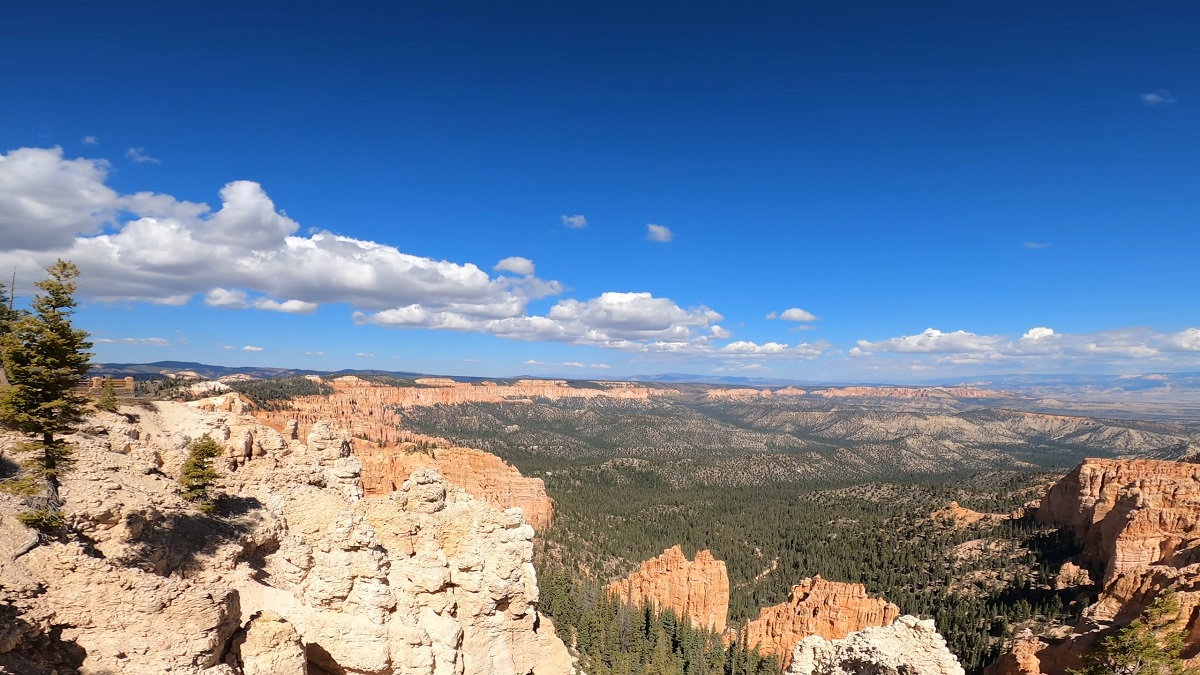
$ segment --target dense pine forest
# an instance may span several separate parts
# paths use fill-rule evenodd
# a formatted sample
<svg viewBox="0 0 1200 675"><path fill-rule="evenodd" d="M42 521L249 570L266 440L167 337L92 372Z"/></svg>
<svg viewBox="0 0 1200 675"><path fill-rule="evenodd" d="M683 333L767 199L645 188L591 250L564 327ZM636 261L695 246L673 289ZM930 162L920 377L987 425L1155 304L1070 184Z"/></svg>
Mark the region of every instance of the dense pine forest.
<svg viewBox="0 0 1200 675"><path fill-rule="evenodd" d="M653 606L636 606L604 593L598 581L581 582L577 576L559 564L542 565L538 572L541 611L553 617L560 635L577 650L586 672L592 675L772 675L780 672L777 659L766 657L738 642L726 645L722 636L695 628L685 618L677 616L673 610L657 611Z"/></svg>
<svg viewBox="0 0 1200 675"><path fill-rule="evenodd" d="M813 484L769 485L751 489L709 488L671 489L657 475L633 465L610 466L562 468L542 473L556 504L555 526L545 535L539 558L545 611L565 623L564 640L575 636L578 649L588 663L613 645L590 638L589 627L615 612L615 600L596 599L595 585L625 573L641 560L660 554L663 549L680 542L689 556L706 547L727 564L731 585L731 621L735 627L754 617L760 608L785 601L793 583L818 574L829 580L863 583L870 592L897 604L903 612L932 618L969 673L978 673L998 656L1003 639L1023 627L1046 628L1072 618L1084 604L1053 590L1053 579L1062 560L1071 553L1071 543L1022 521L996 519L962 527L930 515L955 500L967 508L1005 514L1029 500L1050 475L995 472L934 483L898 482L853 485ZM647 646L624 642L630 653L645 655ZM773 662L755 662L754 668L774 668ZM661 672L635 669L595 672ZM686 668L683 672L722 672ZM647 668L657 661L638 661Z"/></svg>

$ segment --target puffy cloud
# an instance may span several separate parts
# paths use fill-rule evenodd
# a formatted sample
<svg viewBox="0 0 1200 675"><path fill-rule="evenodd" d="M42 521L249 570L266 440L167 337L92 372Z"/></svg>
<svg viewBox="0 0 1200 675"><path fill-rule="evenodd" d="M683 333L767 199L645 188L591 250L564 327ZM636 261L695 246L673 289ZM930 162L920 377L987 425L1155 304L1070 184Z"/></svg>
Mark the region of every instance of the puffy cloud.
<svg viewBox="0 0 1200 675"><path fill-rule="evenodd" d="M805 343L794 346L775 342L769 342L761 344L748 341L736 341L727 344L717 350L722 356L749 357L786 357L806 359L814 358L822 354L827 345L823 343L810 344Z"/></svg>
<svg viewBox="0 0 1200 675"><path fill-rule="evenodd" d="M161 164L161 160L146 154L144 148L140 147L131 147L126 150L125 155L129 160L135 163L148 163Z"/></svg>
<svg viewBox="0 0 1200 675"><path fill-rule="evenodd" d="M404 306L369 314L360 312L355 315L356 322L403 327L421 327L483 332L511 339L567 342L617 348L634 349L653 341L672 343L705 342L726 332L719 328L714 332L710 326L724 317L705 306L685 309L668 299L655 297L649 293L608 292L586 301L564 299L555 304L545 316L517 316L489 319L451 311L437 311L419 304Z"/></svg>
<svg viewBox="0 0 1200 675"><path fill-rule="evenodd" d="M119 203L119 195L104 184L110 167L104 160L64 159L62 148L56 147L47 149L21 148L0 155L0 249L36 251L45 251L69 247L76 236L95 233L112 218Z"/></svg>
<svg viewBox="0 0 1200 675"><path fill-rule="evenodd" d="M286 313L306 314L314 312L318 308L317 304L294 299L281 302L265 298L260 298L254 302L254 308L267 311L276 311Z"/></svg>
<svg viewBox="0 0 1200 675"><path fill-rule="evenodd" d="M874 342L862 340L848 354L854 357L868 357L877 352L888 353L934 355L935 362L948 365L966 365L988 363L1030 364L1054 361L1081 364L1114 364L1147 361L1196 365L1177 353L1200 351L1200 328L1189 328L1179 332L1164 334L1141 328L1120 329L1084 334L1059 333L1048 327L1035 327L1028 330L1018 339L1010 339L1003 336L983 336L963 331L945 332L930 328L918 335L893 338Z"/></svg>
<svg viewBox="0 0 1200 675"><path fill-rule="evenodd" d="M529 259L522 257L513 256L502 259L492 268L496 271L506 271L525 276L535 274L535 268L534 263Z"/></svg>
<svg viewBox="0 0 1200 675"><path fill-rule="evenodd" d="M210 306L227 308L232 309L244 309L250 306L247 297L247 292L235 289L231 290L222 288L213 288L205 295L205 303Z"/></svg>
<svg viewBox="0 0 1200 675"><path fill-rule="evenodd" d="M772 312L765 317L767 319L778 319L799 322L808 322L817 320L817 316L805 310L798 308L791 308L780 312Z"/></svg>
<svg viewBox="0 0 1200 675"><path fill-rule="evenodd" d="M924 353L980 353L989 351L1005 339L1001 336L982 336L960 330L951 332L944 332L933 328L929 328L917 335L897 337L877 342L858 340L857 345L864 350L878 352Z"/></svg>
<svg viewBox="0 0 1200 675"><path fill-rule="evenodd" d="M561 217L562 223L565 227L573 229L581 229L587 227L588 222L585 216L581 214L568 216L569 215L563 215Z"/></svg>
<svg viewBox="0 0 1200 675"><path fill-rule="evenodd" d="M1189 328L1177 333L1169 334L1162 337L1162 350L1167 351L1200 352L1200 328Z"/></svg>
<svg viewBox="0 0 1200 675"><path fill-rule="evenodd" d="M1140 96L1142 102L1148 105L1155 106L1163 104L1169 104L1177 102L1177 98L1169 91L1165 90L1159 90L1145 93Z"/></svg>
<svg viewBox="0 0 1200 675"><path fill-rule="evenodd" d="M667 298L655 298L649 293L633 293L607 292L600 296L583 302L571 299L561 301L551 308L548 317L561 321L578 323L603 336L603 339L684 339L692 337L692 327L708 327L711 323L724 319L721 315L703 306L697 308L685 310Z"/></svg>
<svg viewBox="0 0 1200 675"><path fill-rule="evenodd" d="M248 345L242 347L242 351L259 352L264 351L264 348L260 346Z"/></svg>
<svg viewBox="0 0 1200 675"><path fill-rule="evenodd" d="M665 226L656 224L647 224L647 240L663 243L667 243L673 240L673 234L669 228Z"/></svg>
<svg viewBox="0 0 1200 675"><path fill-rule="evenodd" d="M562 293L561 283L532 276L533 262L522 258L507 258L507 271L531 271L519 277L491 276L472 263L461 264L406 254L389 245L318 231L299 237L300 224L280 212L258 183L235 180L220 190L220 209L147 191L123 196L105 186L109 166L101 160L65 159L60 148L15 150L0 157L0 267L17 269L23 278L33 278L58 257L73 259L84 272L79 281L81 295L103 301L140 301L178 305L201 293L209 306L288 312L311 312L324 303L345 302L365 312L418 305L429 310L479 319L521 318L529 301Z"/></svg>
<svg viewBox="0 0 1200 675"><path fill-rule="evenodd" d="M99 144L99 139L95 136L90 135L83 137L82 142L85 145L94 146Z"/></svg>

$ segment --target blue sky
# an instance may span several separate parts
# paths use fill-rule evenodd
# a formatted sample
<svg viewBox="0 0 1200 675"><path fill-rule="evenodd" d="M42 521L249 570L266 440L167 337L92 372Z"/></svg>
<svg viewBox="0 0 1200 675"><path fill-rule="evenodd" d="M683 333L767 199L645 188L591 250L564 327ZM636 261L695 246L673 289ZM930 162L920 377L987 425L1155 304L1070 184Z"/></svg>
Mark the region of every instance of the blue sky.
<svg viewBox="0 0 1200 675"><path fill-rule="evenodd" d="M193 360L217 363L495 375L563 373L605 377L658 372L718 373L790 378L895 381L1013 372L1141 373L1200 369L1200 305L1195 261L1200 238L1200 5L1194 2L636 3L326 3L57 3L0 8L5 96L0 122L0 270L18 269L19 295L56 256L70 257L82 267L80 325L93 332L99 361Z"/></svg>

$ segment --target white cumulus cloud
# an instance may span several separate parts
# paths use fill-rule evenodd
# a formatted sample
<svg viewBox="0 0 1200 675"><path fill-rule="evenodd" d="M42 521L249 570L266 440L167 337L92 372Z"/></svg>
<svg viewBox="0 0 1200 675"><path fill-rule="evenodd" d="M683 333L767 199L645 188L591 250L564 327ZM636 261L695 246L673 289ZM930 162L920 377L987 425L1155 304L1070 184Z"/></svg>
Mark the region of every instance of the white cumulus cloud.
<svg viewBox="0 0 1200 675"><path fill-rule="evenodd" d="M0 155L0 250L50 251L69 247L78 235L94 234L113 217L120 203L119 195L105 184L110 166L105 160L65 159L61 148L21 148Z"/></svg>
<svg viewBox="0 0 1200 675"><path fill-rule="evenodd" d="M1044 326L1029 328L1017 339L1000 336L979 335L964 331L944 332L931 328L918 335L905 336L876 341L861 340L848 352L851 357L870 357L878 353L929 355L936 363L950 365L969 365L986 363L1022 365L1055 364L1059 367L1087 368L1100 365L1108 366L1134 362L1157 361L1165 365L1188 366L1200 365L1189 353L1200 351L1200 328L1189 328L1176 333L1160 333L1144 328L1115 329L1090 333L1061 333Z"/></svg>
<svg viewBox="0 0 1200 675"><path fill-rule="evenodd" d="M236 180L220 189L220 209L151 192L121 195L105 185L109 167L103 160L65 159L61 148L25 148L0 155L0 268L17 269L21 278L35 278L58 257L71 259L84 271L79 281L81 295L102 301L139 301L180 305L201 294L207 304L226 308L305 313L327 303L344 302L364 312L417 305L429 310L480 319L521 318L529 301L562 293L561 284L528 274L517 277L493 276L471 263L456 263L407 254L390 245L319 231L299 236L300 225L280 211L258 183ZM533 262L514 258L505 266L511 269L532 269Z"/></svg>
<svg viewBox="0 0 1200 675"><path fill-rule="evenodd" d="M856 343L862 350L877 352L925 353L979 353L988 351L1004 340L1003 336L983 336L961 330L945 332L931 327L919 334L892 338L877 342L860 340Z"/></svg>
<svg viewBox="0 0 1200 675"><path fill-rule="evenodd" d="M521 275L533 275L535 272L535 264L530 260L523 257L514 256L502 259L492 268L497 271L506 271Z"/></svg>
<svg viewBox="0 0 1200 675"><path fill-rule="evenodd" d="M671 242L673 238L673 234L667 226L656 224L647 224L647 240L663 243L667 243Z"/></svg>
<svg viewBox="0 0 1200 675"><path fill-rule="evenodd" d="M565 227L573 229L581 229L587 227L588 222L585 216L581 214L575 215L562 215L561 217L562 223Z"/></svg>
<svg viewBox="0 0 1200 675"><path fill-rule="evenodd" d="M264 351L264 348L260 346L248 345L242 347L242 351L259 352Z"/></svg>
<svg viewBox="0 0 1200 675"><path fill-rule="evenodd" d="M810 312L799 308L790 308L781 312L772 312L765 317L767 319L778 319L799 322L809 322L817 320L818 317Z"/></svg>

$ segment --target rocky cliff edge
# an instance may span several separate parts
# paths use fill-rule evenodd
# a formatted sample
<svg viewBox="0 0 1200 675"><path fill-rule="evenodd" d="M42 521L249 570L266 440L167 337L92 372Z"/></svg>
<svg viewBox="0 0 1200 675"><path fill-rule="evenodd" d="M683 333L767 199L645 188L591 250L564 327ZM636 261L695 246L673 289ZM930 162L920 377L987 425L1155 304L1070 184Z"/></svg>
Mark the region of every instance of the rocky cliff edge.
<svg viewBox="0 0 1200 675"><path fill-rule="evenodd" d="M13 497L0 496L0 670L30 675L77 671L84 675L184 673L235 675L320 673L362 675L560 674L574 670L567 649L536 611L537 589L531 560L533 531L517 509L501 511L455 487L431 470L420 469L388 496L362 499L359 459L351 453L351 438L315 423L303 443L243 415L199 404L156 403L152 409L124 408L121 414L101 413L70 439L76 448L76 467L62 480L66 515L75 536L26 549L33 535L12 517L20 509ZM204 516L179 497L175 480L189 442L207 432L226 446L218 488L226 495L214 517ZM11 434L1 439L6 449L20 440Z"/></svg>

